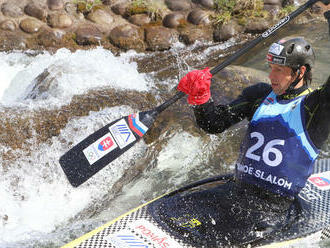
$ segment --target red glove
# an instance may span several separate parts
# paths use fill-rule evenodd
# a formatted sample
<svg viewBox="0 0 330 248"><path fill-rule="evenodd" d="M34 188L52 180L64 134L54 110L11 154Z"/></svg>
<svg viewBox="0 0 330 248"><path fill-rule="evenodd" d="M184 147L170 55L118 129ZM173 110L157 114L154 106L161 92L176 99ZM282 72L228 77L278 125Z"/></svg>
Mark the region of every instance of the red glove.
<svg viewBox="0 0 330 248"><path fill-rule="evenodd" d="M212 75L208 67L203 70L196 70L192 71L187 74L181 79L177 88L178 90L183 92L187 94L188 96L188 103L194 105L198 105L206 103L210 98L211 95L210 90L211 81Z"/></svg>

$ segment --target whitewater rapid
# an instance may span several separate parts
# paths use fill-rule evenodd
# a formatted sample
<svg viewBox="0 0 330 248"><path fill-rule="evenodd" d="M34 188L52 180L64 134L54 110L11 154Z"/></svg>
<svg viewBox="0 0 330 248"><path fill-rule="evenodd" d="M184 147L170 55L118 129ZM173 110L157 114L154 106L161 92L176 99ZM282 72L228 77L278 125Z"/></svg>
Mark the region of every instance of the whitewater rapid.
<svg viewBox="0 0 330 248"><path fill-rule="evenodd" d="M133 62L129 62L131 57L137 54L134 51L126 53L119 57L116 57L109 51L100 47L92 50L79 50L73 53L69 50L64 48L59 50L54 54L44 52L39 54L15 52L7 53L0 53L0 76L1 80L0 95L0 103L6 106L15 106L30 105L30 107L58 107L69 103L72 96L83 94L90 89L101 87L112 87L122 90L133 89L139 91L147 91L149 88L149 83L146 79L145 75L137 72L137 64ZM34 101L26 100L26 96L31 90L34 79L46 69L55 78L55 82L52 82L52 87L38 104Z"/></svg>
<svg viewBox="0 0 330 248"><path fill-rule="evenodd" d="M139 192L148 192L149 197L156 195L158 191L149 187L153 185L160 190L164 190L157 180L159 173L148 177L148 182L141 181L125 197L127 205L114 204L108 209L116 209L110 213L106 210L98 217L90 218L100 205L113 197L112 187L130 166L146 154L147 145L142 140L122 156L78 188L72 187L67 180L58 162L59 157L66 152L69 147L77 143L109 122L136 111L128 106L123 105L103 109L97 112L90 112L88 116L71 118L58 137L53 137L50 141L40 144L33 138L29 141L32 147L32 152L27 153L20 150L12 150L0 143L0 152L4 153L9 151L20 155L18 159L10 163L10 168L5 167L3 161L0 161L0 172L1 176L0 185L0 248L22 247L57 247L70 240L71 233L77 235L94 227L112 217L116 217L133 206L135 201L129 198L134 194L137 205L142 201ZM0 112L9 109L15 109L23 112L27 109L33 112L42 109L56 109L69 103L74 95L85 95L91 89L111 88L123 91L128 90L147 92L153 87L153 82L148 75L138 72L136 63L130 58L144 55L128 52L116 57L109 51L102 48L97 48L92 50L72 52L66 49L60 49L54 55L47 52L38 53L14 51L10 53L0 53L0 76L1 80L0 91ZM187 171L202 161L189 155L194 151L202 149L201 142L187 133L183 132L172 138L159 155L156 166L163 177L168 170L167 179L173 182L173 187L184 183L187 179ZM50 88L44 93L43 97L33 99L25 98L31 91L35 82L35 77L47 70L54 79ZM184 144L183 140L190 141L191 145L184 153L178 153L174 148ZM92 227L87 228L89 222Z"/></svg>

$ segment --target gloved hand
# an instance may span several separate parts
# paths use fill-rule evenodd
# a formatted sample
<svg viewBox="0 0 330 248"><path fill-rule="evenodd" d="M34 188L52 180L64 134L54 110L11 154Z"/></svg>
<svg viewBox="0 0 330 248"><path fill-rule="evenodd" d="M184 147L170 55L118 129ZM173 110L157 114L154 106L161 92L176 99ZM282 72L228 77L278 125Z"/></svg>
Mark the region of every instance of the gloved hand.
<svg viewBox="0 0 330 248"><path fill-rule="evenodd" d="M211 95L210 90L211 81L212 75L208 67L203 70L194 70L188 73L181 79L177 88L178 90L183 92L187 94L188 95L188 99L187 100L189 104L196 105L200 105L205 103L209 100Z"/></svg>

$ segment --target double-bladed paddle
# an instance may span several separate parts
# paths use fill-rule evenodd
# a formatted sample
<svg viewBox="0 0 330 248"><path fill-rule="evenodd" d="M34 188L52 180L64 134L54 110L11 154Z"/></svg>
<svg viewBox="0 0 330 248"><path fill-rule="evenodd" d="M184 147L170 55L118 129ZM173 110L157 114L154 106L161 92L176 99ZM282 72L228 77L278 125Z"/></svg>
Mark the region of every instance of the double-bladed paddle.
<svg viewBox="0 0 330 248"><path fill-rule="evenodd" d="M185 95L184 93L179 92L159 106L151 110L128 115L112 122L103 127L86 138L72 148L61 157L59 162L69 181L74 187L78 187L111 162L123 154L142 138L154 122L156 118L160 113ZM219 65L213 68L210 72L214 75L261 42L266 39L279 29L304 11L319 0L310 0L266 31L261 35L255 39L249 42ZM322 0L322 2L329 2L329 0Z"/></svg>

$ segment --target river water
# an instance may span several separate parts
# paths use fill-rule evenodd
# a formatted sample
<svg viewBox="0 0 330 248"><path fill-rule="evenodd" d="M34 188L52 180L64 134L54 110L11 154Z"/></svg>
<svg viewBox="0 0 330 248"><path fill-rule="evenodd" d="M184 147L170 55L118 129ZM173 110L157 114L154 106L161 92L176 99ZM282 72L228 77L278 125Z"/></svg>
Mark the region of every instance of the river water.
<svg viewBox="0 0 330 248"><path fill-rule="evenodd" d="M104 119L114 120L140 110L124 104L89 112L86 116L72 115L60 133L42 142L34 137L33 129L27 142L31 150L15 149L0 141L0 176L0 248L59 247L90 230L161 194L194 181L222 173L233 169L232 159L223 158L228 154L237 154L239 141L244 126L235 127L220 135L204 135L200 137L182 128L188 119L182 117L177 119L172 131L162 132L156 141L149 143L142 140L129 151L94 176L86 183L77 188L73 188L66 179L58 163L58 158L73 145L101 127ZM46 52L18 52L0 53L0 113L4 114L13 111L13 119L28 113L36 113L42 110L57 110L69 104L75 96L88 96L89 90L112 89L124 92L132 91L143 94L153 94L158 102L162 102L162 93L175 87L177 80L194 67L213 66L227 55L235 50L241 41L233 39L222 44L198 44L188 48L179 43L168 52L149 54L140 54L130 51L116 57L110 52L101 48L85 51L70 52L66 49L62 49L53 54ZM330 44L326 23L287 28L279 37L289 34L304 36L311 41L316 51L317 59L313 88L325 81L329 74ZM243 66L265 71L266 67L264 58L269 42L252 52L238 63ZM30 97L36 79L46 68L52 79L51 86L35 98ZM124 178L130 168L141 169L125 183L118 185L119 179ZM330 158L330 141L322 151L321 156ZM330 247L328 243L312 244L313 247ZM298 246L311 247L311 243L305 243ZM222 154L215 157L215 153Z"/></svg>

